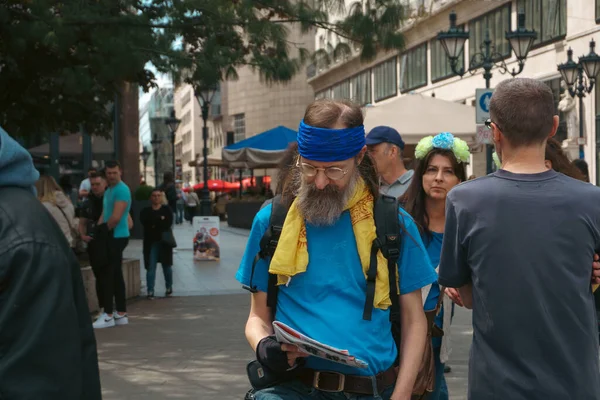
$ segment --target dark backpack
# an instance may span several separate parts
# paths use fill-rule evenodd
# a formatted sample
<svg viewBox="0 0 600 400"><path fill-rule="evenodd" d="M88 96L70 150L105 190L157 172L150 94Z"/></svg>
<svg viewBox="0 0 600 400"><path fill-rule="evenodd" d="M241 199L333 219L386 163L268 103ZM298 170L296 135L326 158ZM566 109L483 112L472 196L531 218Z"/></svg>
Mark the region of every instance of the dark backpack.
<svg viewBox="0 0 600 400"><path fill-rule="evenodd" d="M392 326L392 333L398 349L400 348L400 311L398 286L396 279L397 275L397 262L400 256L401 244L401 228L398 215L399 204L396 198L384 195L380 195L375 204L374 213L377 235L371 247L370 265L367 274L367 292L363 316L363 320L371 320L375 290L375 285L377 270L377 254L379 249L388 261L390 296L391 301L390 314L390 319ZM281 202L281 194L273 198L269 225L260 242L260 249L253 262L249 285L243 285L243 288L253 293L258 291L252 283L256 263L261 259L270 260L275 252L278 243L288 210L287 206ZM278 292L277 276L273 274L269 274L267 294L267 304L271 309L275 318Z"/></svg>

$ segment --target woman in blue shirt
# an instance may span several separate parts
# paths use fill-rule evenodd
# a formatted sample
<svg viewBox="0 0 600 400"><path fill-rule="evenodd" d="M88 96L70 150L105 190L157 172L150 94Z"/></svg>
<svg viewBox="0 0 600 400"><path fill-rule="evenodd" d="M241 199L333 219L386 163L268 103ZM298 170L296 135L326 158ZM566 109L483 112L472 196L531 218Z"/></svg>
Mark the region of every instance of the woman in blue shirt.
<svg viewBox="0 0 600 400"><path fill-rule="evenodd" d="M415 150L415 156L417 163L411 184L404 198L405 208L414 219L418 226L432 265L437 268L440 259L445 221L445 206L447 194L453 187L466 180L465 162L469 160L469 152L468 145L462 140L455 137L449 133L442 133L433 137L429 136L421 140ZM427 400L448 400L449 396L444 376L444 365L441 360L442 342L442 337L432 337L432 343L435 365L435 383L434 390ZM436 309L440 296L440 288L437 281L432 284L424 306L425 311L431 311ZM443 306L435 318L434 324L443 330L444 310Z"/></svg>

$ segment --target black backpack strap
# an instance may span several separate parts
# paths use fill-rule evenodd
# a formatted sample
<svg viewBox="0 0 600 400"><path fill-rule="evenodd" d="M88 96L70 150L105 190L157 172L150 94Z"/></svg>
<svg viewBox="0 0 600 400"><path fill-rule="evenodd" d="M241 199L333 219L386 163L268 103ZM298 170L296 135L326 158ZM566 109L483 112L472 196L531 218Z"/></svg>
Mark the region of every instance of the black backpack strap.
<svg viewBox="0 0 600 400"><path fill-rule="evenodd" d="M376 201L374 209L374 216L377 234L377 238L373 242L371 249L369 268L367 274L367 293L363 316L363 320L371 320L375 291L375 286L377 271L377 254L379 249L388 262L388 267L391 305L390 320L399 320L400 315L399 300L399 294L397 290L397 264L400 254L400 226L398 218L398 210L399 206L397 198L381 195Z"/></svg>
<svg viewBox="0 0 600 400"><path fill-rule="evenodd" d="M272 258L275 252L288 211L288 207L283 204L281 200L281 195L276 195L272 201L272 206L268 228L263 235L260 241L260 249L253 261L250 280L250 284L241 286L245 289L253 293L257 292L256 286L253 285L253 278L256 265L260 259L266 260ZM273 274L269 274L267 293L267 306L273 310L273 318L274 318L277 302L278 289L277 284L277 276Z"/></svg>

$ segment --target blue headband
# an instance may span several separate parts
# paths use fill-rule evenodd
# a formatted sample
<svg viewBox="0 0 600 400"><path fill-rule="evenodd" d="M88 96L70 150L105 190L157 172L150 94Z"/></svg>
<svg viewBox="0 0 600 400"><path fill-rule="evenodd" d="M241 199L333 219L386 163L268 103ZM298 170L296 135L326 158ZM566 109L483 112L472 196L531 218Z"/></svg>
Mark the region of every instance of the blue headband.
<svg viewBox="0 0 600 400"><path fill-rule="evenodd" d="M299 128L297 137L298 143L298 149L300 156L309 160L321 162L331 162L347 160L357 155L366 144L365 134L365 130L363 125L354 128L338 129L319 128L310 126L301 121Z"/></svg>

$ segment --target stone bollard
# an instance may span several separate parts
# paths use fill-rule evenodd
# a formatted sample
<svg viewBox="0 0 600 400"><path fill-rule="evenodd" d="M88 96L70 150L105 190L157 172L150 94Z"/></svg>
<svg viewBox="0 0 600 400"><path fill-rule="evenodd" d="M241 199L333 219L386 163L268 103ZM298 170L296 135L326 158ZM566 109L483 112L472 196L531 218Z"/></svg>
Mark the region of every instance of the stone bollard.
<svg viewBox="0 0 600 400"><path fill-rule="evenodd" d="M122 263L122 268L126 291L126 299L130 299L138 297L141 293L140 260L136 259L124 259ZM93 272L91 266L81 268L82 277L84 285L90 313L94 313L99 311L99 307L97 297L95 285L95 277Z"/></svg>

